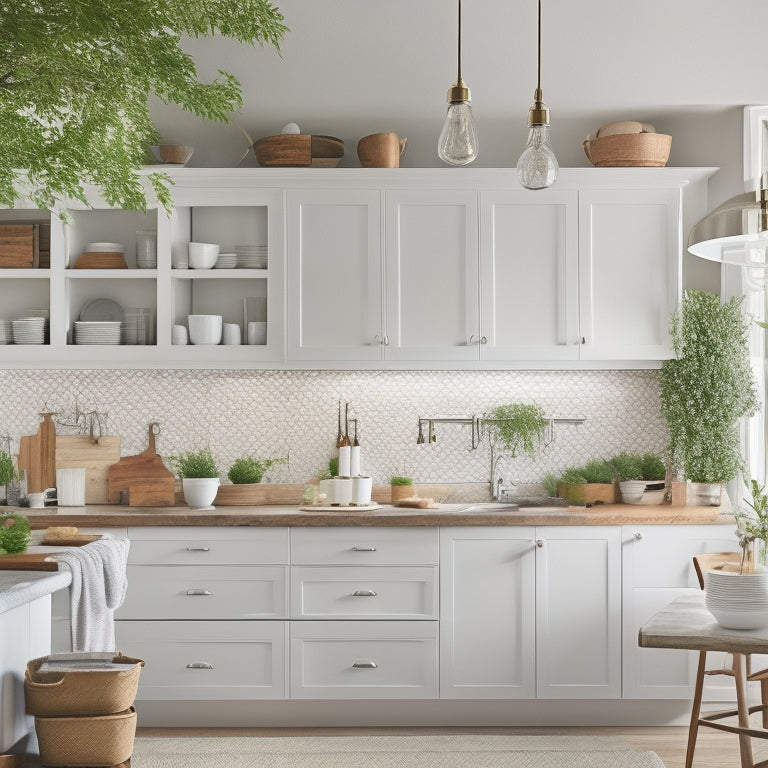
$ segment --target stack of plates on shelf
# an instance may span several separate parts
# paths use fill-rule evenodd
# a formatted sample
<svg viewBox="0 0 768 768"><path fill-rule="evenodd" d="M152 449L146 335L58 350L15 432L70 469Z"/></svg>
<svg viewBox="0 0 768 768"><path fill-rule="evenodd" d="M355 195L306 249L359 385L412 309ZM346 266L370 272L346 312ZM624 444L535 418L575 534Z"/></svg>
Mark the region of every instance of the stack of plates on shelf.
<svg viewBox="0 0 768 768"><path fill-rule="evenodd" d="M220 253L215 264L215 269L224 269L235 268L238 264L238 257L237 253Z"/></svg>
<svg viewBox="0 0 768 768"><path fill-rule="evenodd" d="M262 269L267 268L267 246L251 245L237 245L235 249L237 256L237 268L243 268Z"/></svg>
<svg viewBox="0 0 768 768"><path fill-rule="evenodd" d="M75 344L79 345L86 344L100 344L119 345L121 340L121 323L112 321L75 321L74 325L75 335Z"/></svg>
<svg viewBox="0 0 768 768"><path fill-rule="evenodd" d="M121 323L125 321L125 315L122 306L117 302L108 298L95 298L86 302L81 308L79 320L84 321L109 321Z"/></svg>
<svg viewBox="0 0 768 768"><path fill-rule="evenodd" d="M741 573L737 571L713 570L706 572L704 577L705 589L705 605L722 627L737 629L755 629L768 626L768 570L764 569Z"/></svg>
<svg viewBox="0 0 768 768"><path fill-rule="evenodd" d="M12 320L0 319L0 344L13 344L13 325Z"/></svg>
<svg viewBox="0 0 768 768"><path fill-rule="evenodd" d="M128 308L125 313L124 336L123 342L128 345L146 345L154 343L154 317L151 310L146 308Z"/></svg>
<svg viewBox="0 0 768 768"><path fill-rule="evenodd" d="M46 318L42 317L24 317L12 321L13 331L13 342L16 344L45 344L45 336Z"/></svg>

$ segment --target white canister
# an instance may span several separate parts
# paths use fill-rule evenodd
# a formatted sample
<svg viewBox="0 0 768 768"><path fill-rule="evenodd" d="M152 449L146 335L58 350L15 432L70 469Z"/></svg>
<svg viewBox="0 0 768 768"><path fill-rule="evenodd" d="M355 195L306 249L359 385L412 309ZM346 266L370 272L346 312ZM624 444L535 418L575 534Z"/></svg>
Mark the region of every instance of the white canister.
<svg viewBox="0 0 768 768"><path fill-rule="evenodd" d="M247 340L249 345L265 345L267 342L267 322L253 321L255 322L248 322L247 331Z"/></svg>
<svg viewBox="0 0 768 768"><path fill-rule="evenodd" d="M223 326L222 341L224 345L241 345L241 330L239 325L235 323L224 323Z"/></svg>
<svg viewBox="0 0 768 768"><path fill-rule="evenodd" d="M58 506L85 506L85 494L86 472L86 468L65 468L56 470L56 483Z"/></svg>
<svg viewBox="0 0 768 768"><path fill-rule="evenodd" d="M360 446L351 446L350 457L350 470L349 474L352 478L360 475L361 463L361 450Z"/></svg>
<svg viewBox="0 0 768 768"><path fill-rule="evenodd" d="M339 477L334 478L335 486L335 499L334 506L347 507L351 505L352 499L352 479L348 477Z"/></svg>
<svg viewBox="0 0 768 768"><path fill-rule="evenodd" d="M354 506L365 506L370 505L372 494L372 477L367 476L352 477L352 500L351 504Z"/></svg>
<svg viewBox="0 0 768 768"><path fill-rule="evenodd" d="M340 477L351 477L351 446L343 446L338 448L339 458L339 463L338 472Z"/></svg>
<svg viewBox="0 0 768 768"><path fill-rule="evenodd" d="M57 489L53 488L48 488L42 492L36 493L28 493L27 496L30 508L44 508L46 500L47 501L55 500L48 495L53 492Z"/></svg>

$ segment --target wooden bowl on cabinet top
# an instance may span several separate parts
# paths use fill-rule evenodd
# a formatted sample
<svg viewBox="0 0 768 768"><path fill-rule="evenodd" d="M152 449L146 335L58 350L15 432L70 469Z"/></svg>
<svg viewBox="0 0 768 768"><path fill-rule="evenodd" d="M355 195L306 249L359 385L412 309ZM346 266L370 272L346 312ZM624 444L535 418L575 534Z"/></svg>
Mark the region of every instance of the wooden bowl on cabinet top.
<svg viewBox="0 0 768 768"><path fill-rule="evenodd" d="M592 140L585 140L583 144L584 152L591 163L597 167L664 167L668 161L672 139L670 135L654 133L624 133L601 136Z"/></svg>

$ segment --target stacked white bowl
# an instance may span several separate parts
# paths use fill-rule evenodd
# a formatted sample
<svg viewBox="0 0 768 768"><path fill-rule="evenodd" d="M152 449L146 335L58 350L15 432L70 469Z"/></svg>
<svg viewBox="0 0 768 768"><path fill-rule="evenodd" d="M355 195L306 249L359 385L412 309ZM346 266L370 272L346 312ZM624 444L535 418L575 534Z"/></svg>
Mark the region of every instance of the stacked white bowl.
<svg viewBox="0 0 768 768"><path fill-rule="evenodd" d="M768 570L763 568L757 571L740 573L738 571L712 570L706 572L704 577L705 589L705 605L720 626L733 629L757 629L768 625Z"/></svg>
<svg viewBox="0 0 768 768"><path fill-rule="evenodd" d="M189 339L192 344L201 345L217 345L222 341L223 319L221 315L212 315L192 314L188 316Z"/></svg>

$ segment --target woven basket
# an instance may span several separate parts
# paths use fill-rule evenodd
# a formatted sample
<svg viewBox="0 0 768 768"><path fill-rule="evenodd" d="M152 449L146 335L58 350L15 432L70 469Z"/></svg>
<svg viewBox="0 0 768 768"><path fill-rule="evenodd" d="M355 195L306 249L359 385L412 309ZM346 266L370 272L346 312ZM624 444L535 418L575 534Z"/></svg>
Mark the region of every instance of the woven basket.
<svg viewBox="0 0 768 768"><path fill-rule="evenodd" d="M69 766L73 767L114 766L127 760L132 756L137 720L136 710L132 707L124 712L94 717L35 717L35 727L39 744L40 764L47 766Z"/></svg>
<svg viewBox="0 0 768 768"><path fill-rule="evenodd" d="M27 713L40 717L82 716L105 715L123 712L133 705L136 695L141 668L145 661L118 655L111 659L117 663L133 663L135 667L125 670L76 670L64 672L39 672L39 666L50 657L41 657L28 662L25 674L24 687Z"/></svg>
<svg viewBox="0 0 768 768"><path fill-rule="evenodd" d="M672 138L670 135L654 133L626 133L605 136L583 142L583 147L586 155L592 164L598 167L664 167L669 159Z"/></svg>
<svg viewBox="0 0 768 768"><path fill-rule="evenodd" d="M558 482L557 487L557 497L565 499L574 504L590 504L601 503L610 504L617 503L619 498L619 490L616 483L585 483L579 484Z"/></svg>

